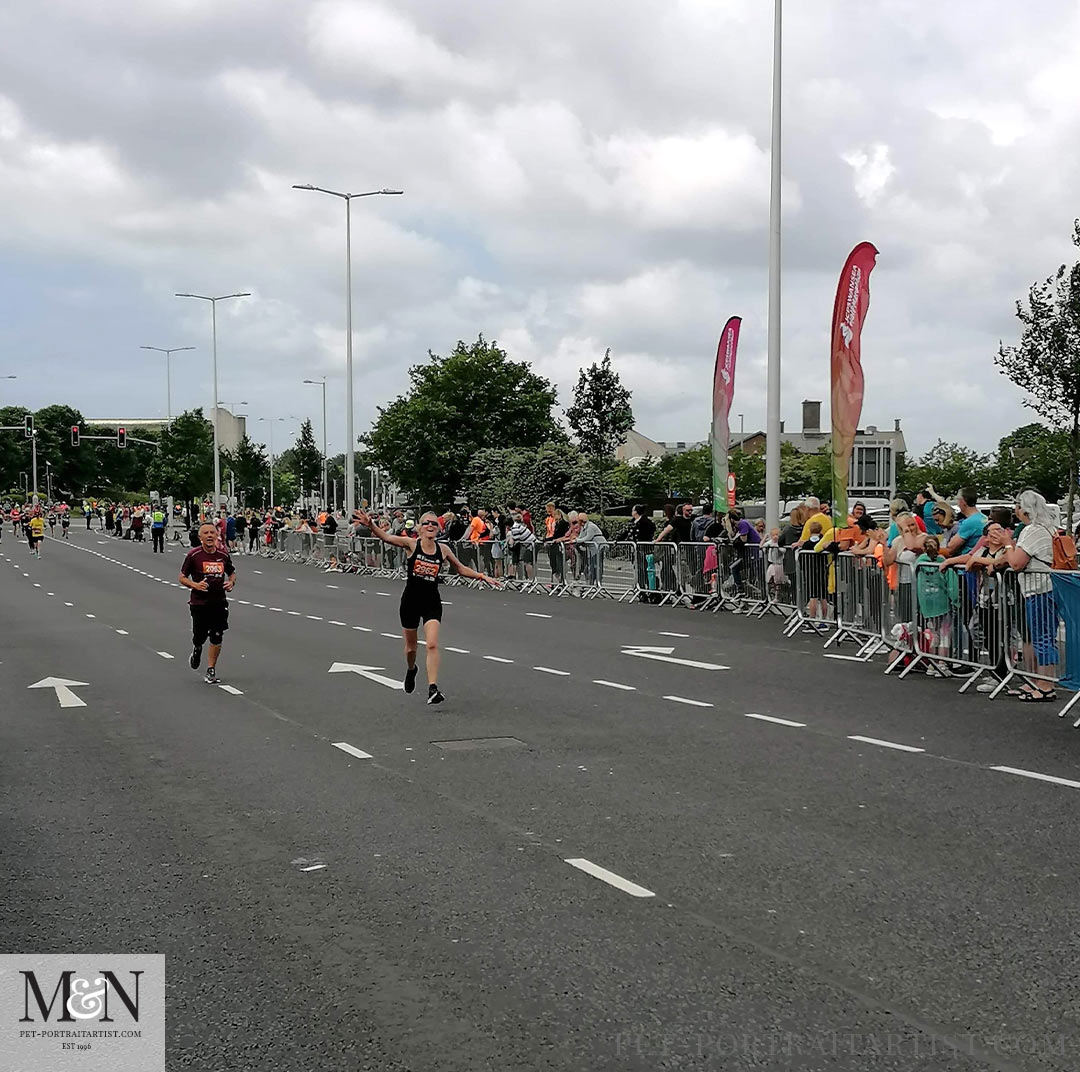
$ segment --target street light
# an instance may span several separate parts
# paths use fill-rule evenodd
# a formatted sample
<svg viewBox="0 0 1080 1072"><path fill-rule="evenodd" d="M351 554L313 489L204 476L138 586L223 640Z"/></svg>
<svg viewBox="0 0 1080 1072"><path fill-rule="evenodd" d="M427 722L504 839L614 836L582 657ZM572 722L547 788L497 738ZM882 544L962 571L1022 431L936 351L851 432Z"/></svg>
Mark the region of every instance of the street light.
<svg viewBox="0 0 1080 1072"><path fill-rule="evenodd" d="M250 292L242 292L213 297L184 292L174 295L180 297L193 298L210 301L212 308L213 370L214 417L213 426L215 516L221 505L220 467L218 422L218 388L217 365L216 328L216 301L247 296L251 296Z"/></svg>
<svg viewBox="0 0 1080 1072"><path fill-rule="evenodd" d="M327 437L326 396L326 377L322 376L321 380L305 379L304 384L321 386L322 390L323 412L323 453L322 476L322 489L323 509L325 509L328 498Z"/></svg>
<svg viewBox="0 0 1080 1072"><path fill-rule="evenodd" d="M270 448L269 466L270 474L270 509L273 510L274 506L274 454L273 437L274 423L279 422L285 423L286 417L272 418L259 417L257 421L268 423L269 430ZM295 418L289 417L290 420Z"/></svg>
<svg viewBox="0 0 1080 1072"><path fill-rule="evenodd" d="M308 184L293 184L294 189L319 192L344 199L346 206L346 289L347 293L346 316L346 469L345 477L346 490L346 513L350 518L355 506L355 451L353 386L351 254L351 199L379 195L401 195L405 191L392 189L373 190L361 193L347 193L335 191Z"/></svg>
<svg viewBox="0 0 1080 1072"><path fill-rule="evenodd" d="M153 346L140 346L141 349L150 350L164 353L166 356L167 378L167 421L171 425L171 370L170 365L171 353L176 352L194 350L194 346L188 346L176 348L161 348Z"/></svg>
<svg viewBox="0 0 1080 1072"><path fill-rule="evenodd" d="M779 525L780 483L781 330L781 176L782 121L781 114L782 33L782 0L774 0L774 9L770 173L768 328L766 450L766 527L771 530Z"/></svg>
<svg viewBox="0 0 1080 1072"><path fill-rule="evenodd" d="M50 504L53 500L51 484L51 462L47 459L45 463L46 467L47 495L47 499Z"/></svg>

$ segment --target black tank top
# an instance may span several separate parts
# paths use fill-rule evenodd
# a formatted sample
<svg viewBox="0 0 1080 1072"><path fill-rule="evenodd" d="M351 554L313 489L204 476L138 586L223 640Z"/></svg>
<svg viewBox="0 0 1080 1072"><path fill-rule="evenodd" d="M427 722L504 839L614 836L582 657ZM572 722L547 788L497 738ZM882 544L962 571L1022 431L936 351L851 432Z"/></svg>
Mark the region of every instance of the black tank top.
<svg viewBox="0 0 1080 1072"><path fill-rule="evenodd" d="M434 554L428 554L422 550L421 543L418 539L415 548L407 563L407 586L414 586L426 589L430 585L437 585L443 559L441 548L437 542Z"/></svg>

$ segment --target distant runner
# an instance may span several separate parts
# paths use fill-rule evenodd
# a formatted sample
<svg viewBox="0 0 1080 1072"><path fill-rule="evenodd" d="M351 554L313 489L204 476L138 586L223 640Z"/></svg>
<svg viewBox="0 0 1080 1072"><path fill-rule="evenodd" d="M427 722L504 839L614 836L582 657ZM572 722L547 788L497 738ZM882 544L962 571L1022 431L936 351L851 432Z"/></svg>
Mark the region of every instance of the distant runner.
<svg viewBox="0 0 1080 1072"><path fill-rule="evenodd" d="M426 671L429 684L427 704L441 704L445 699L437 684L440 656L438 645L439 631L442 615L442 604L438 589L439 577L443 562L447 562L464 578L482 580L497 588L499 583L495 578L464 566L446 546L435 541L440 528L437 516L432 512L425 513L420 520L418 538L394 535L379 527L373 518L363 511L355 510L352 518L369 527L380 540L407 551L406 582L402 595L399 614L405 647L407 666L403 687L406 693L413 693L418 669L416 663L418 626L423 620L426 646Z"/></svg>
<svg viewBox="0 0 1080 1072"><path fill-rule="evenodd" d="M37 557L41 558L41 546L44 540L45 520L40 514L35 514L30 520L28 528L28 539L30 551Z"/></svg>
<svg viewBox="0 0 1080 1072"><path fill-rule="evenodd" d="M235 587L235 569L227 552L218 549L218 529L212 522L205 522L198 530L200 546L189 551L184 560L179 577L180 584L190 591L189 603L193 632L193 648L189 662L192 669L198 670L201 660L202 648L208 639L210 643L205 681L209 684L217 685L216 667L223 641L223 634L228 628L228 605L227 594Z"/></svg>

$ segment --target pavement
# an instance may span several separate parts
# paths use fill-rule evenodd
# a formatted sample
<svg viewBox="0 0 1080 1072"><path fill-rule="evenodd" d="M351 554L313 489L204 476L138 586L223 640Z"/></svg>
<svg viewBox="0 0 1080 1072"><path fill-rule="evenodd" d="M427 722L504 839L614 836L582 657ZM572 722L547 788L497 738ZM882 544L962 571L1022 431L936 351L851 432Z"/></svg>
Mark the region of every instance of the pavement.
<svg viewBox="0 0 1080 1072"><path fill-rule="evenodd" d="M166 954L169 1069L651 1070L655 1069L894 1070L1076 1069L1080 1064L1077 1006L1080 737L1045 709L955 692L955 683L884 678L879 666L826 659L814 637L782 638L779 620L455 587L444 588L442 707L427 707L423 667L415 694L402 693L397 581L323 573L297 565L241 556L217 688L191 670L186 593L175 583L184 548L171 543L167 554L76 528L34 560L8 528L0 545L0 794L2 927L10 952L158 952Z"/></svg>

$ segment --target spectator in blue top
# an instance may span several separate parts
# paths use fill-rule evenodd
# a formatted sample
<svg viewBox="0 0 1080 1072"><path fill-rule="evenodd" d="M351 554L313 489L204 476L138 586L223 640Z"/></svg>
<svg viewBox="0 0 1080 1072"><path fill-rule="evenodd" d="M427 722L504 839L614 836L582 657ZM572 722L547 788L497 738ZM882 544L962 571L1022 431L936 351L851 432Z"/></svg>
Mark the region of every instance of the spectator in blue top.
<svg viewBox="0 0 1080 1072"><path fill-rule="evenodd" d="M944 500L935 490L932 485L927 485L927 489L918 491L915 497L916 515L922 518L927 533L931 535L940 535L943 530L935 516L935 510L939 504L943 504Z"/></svg>
<svg viewBox="0 0 1080 1072"><path fill-rule="evenodd" d="M950 541L944 553L947 558L970 554L981 537L988 522L987 517L977 509L977 494L972 488L962 488L958 493L957 500L962 519L958 526L956 534Z"/></svg>

